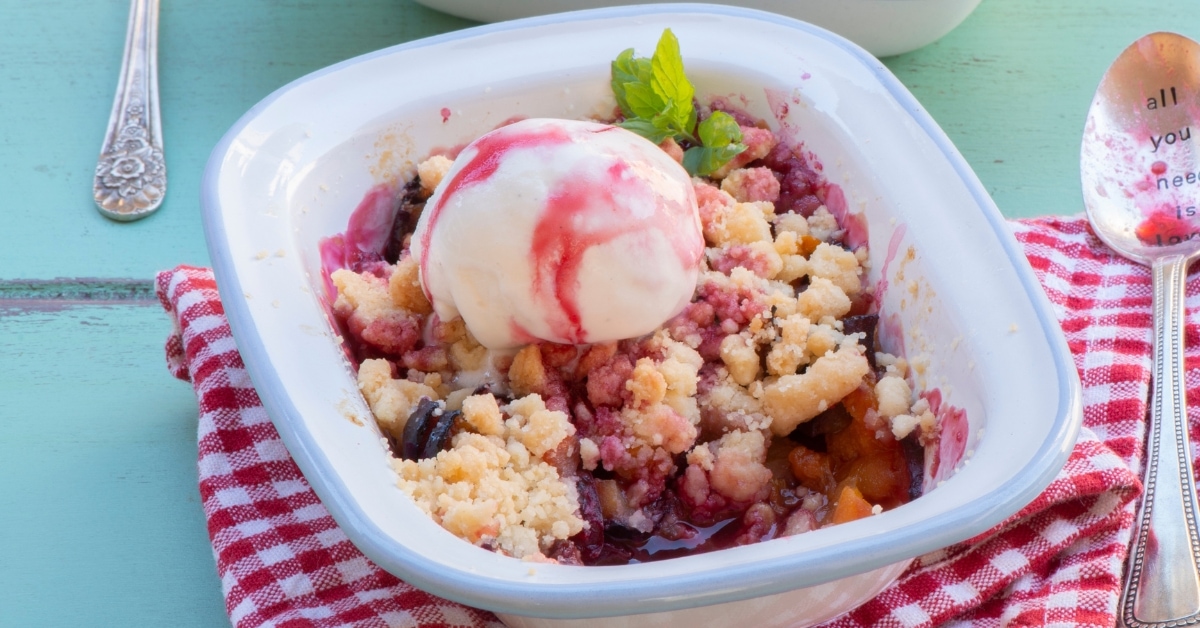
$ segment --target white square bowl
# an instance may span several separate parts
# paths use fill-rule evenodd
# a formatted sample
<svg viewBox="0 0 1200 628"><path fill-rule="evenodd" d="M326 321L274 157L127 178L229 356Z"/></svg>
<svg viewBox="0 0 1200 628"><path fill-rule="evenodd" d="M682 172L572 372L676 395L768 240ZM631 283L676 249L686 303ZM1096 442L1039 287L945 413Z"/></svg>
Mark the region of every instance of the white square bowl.
<svg viewBox="0 0 1200 628"><path fill-rule="evenodd" d="M600 625L604 616L614 625L802 625L834 617L873 596L918 555L970 538L1004 521L1041 492L1065 463L1081 423L1078 377L1051 308L1000 214L969 167L921 106L877 60L847 40L809 24L767 13L728 7L670 4L593 10L484 26L392 47L323 69L282 88L244 115L215 148L205 173L202 196L205 230L226 313L250 375L283 440L318 495L354 543L380 566L424 590L470 605L496 611L512 625ZM927 460L926 496L868 519L758 544L652 563L609 567L535 565L476 548L441 529L398 489L381 441L328 315L317 243L345 230L349 215L370 188L402 181L433 149L463 144L515 116L578 118L612 112L608 63L627 46L649 55L664 27L675 32L699 98L725 98L764 120L818 158L830 183L844 192L846 209L867 227L884 346L925 364L918 387L939 392L945 407L960 409L966 419L942 445L937 469Z"/></svg>

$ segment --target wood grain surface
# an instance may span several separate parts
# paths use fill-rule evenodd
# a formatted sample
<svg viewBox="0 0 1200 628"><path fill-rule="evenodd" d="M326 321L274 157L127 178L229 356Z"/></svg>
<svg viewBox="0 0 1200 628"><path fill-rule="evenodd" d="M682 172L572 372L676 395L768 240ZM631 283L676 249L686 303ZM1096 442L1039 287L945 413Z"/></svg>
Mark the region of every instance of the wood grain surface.
<svg viewBox="0 0 1200 628"><path fill-rule="evenodd" d="M152 298L153 273L183 263L209 263L199 215L199 186L209 151L243 112L284 84L319 68L376 49L473 25L405 0L208 0L165 0L160 21L160 78L169 187L164 205L153 217L128 225L107 221L91 205L91 178L115 87L128 9L126 0L0 0L0 178L5 198L0 229L0 626L215 626L228 625L196 487L196 405L190 387L167 374L162 347L171 325ZM984 0L978 10L949 36L919 51L884 60L946 131L1008 217L1080 213L1078 152L1083 120L1097 82L1110 61L1139 35L1170 29L1200 39L1200 15L1193 0Z"/></svg>

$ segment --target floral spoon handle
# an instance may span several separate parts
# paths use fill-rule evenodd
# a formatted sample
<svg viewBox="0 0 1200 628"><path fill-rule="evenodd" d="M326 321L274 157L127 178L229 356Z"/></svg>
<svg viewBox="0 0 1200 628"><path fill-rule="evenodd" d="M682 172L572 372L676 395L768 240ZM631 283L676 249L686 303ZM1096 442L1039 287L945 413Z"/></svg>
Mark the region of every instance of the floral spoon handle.
<svg viewBox="0 0 1200 628"><path fill-rule="evenodd" d="M99 211L111 219L122 221L132 221L150 214L160 206L166 189L166 171L164 162L157 76L157 36L159 0L132 0L120 77L107 130L96 169L93 192Z"/></svg>

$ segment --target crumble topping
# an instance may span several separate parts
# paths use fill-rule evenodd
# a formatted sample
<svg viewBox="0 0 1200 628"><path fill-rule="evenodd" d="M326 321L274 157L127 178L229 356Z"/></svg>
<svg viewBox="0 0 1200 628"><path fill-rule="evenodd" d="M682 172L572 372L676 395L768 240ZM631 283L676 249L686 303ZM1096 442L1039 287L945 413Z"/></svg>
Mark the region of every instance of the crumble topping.
<svg viewBox="0 0 1200 628"><path fill-rule="evenodd" d="M935 416L909 385L915 375L903 358L876 351L864 277L865 247L850 251L840 239L845 231L814 192L820 179L769 130L742 124L747 151L708 178L693 180L706 250L694 297L682 312L645 337L577 346L535 341L510 354L492 352L477 342L461 318L443 321L433 314L404 239L394 262L376 260L330 274L338 293L333 308L357 356L359 388L392 446L399 487L447 530L476 545L528 560L580 564L607 564L650 559L638 546L650 536L674 542L703 537L700 529L727 521L721 547L797 534L896 507L912 497L914 482L901 441L923 444L936 430ZM420 163L406 203L418 210L453 162L439 155ZM408 460L398 454L413 437L437 454ZM671 139L659 146L678 161L683 149ZM717 540L695 541L696 552L716 548ZM437 426L409 426L418 419Z"/></svg>
<svg viewBox="0 0 1200 628"><path fill-rule="evenodd" d="M520 557L541 555L541 549L557 540L565 540L588 526L577 514L579 498L574 485L563 481L556 468L542 458L575 431L564 412L548 410L538 394L527 395L500 408L490 394L472 396L463 401L464 417L480 432L462 431L453 437L452 446L433 457L417 461L394 459L392 463L399 477L399 487L411 495L416 503L446 529L464 539Z"/></svg>

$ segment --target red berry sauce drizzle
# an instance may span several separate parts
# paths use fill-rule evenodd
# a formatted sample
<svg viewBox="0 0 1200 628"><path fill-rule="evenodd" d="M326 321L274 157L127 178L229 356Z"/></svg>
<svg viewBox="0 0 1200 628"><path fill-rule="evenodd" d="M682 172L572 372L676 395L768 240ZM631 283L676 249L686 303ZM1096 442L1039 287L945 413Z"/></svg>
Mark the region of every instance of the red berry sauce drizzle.
<svg viewBox="0 0 1200 628"><path fill-rule="evenodd" d="M552 191L533 233L532 248L535 298L543 299L549 311L558 311L562 315L552 320L552 332L558 337L570 339L577 345L587 341L587 331L583 328L578 301L579 272L588 249L605 244L623 236L636 235L649 228L659 233L670 243L680 265L687 269L698 264L703 254L703 247L693 244L701 239L698 233L679 233L674 226L682 222L675 217L691 209L683 204L667 203L659 205L660 209L677 215L667 216L657 212L648 219L634 215L628 208L635 206L656 206L654 199L646 199L644 203L617 202L617 196L629 201L632 196L653 194L653 190L645 185L628 185L628 181L635 180L625 163L616 162L602 174L603 181L591 181L592 173L584 171L566 178L559 188ZM584 219L596 203L620 212L616 220L607 220L600 224Z"/></svg>

